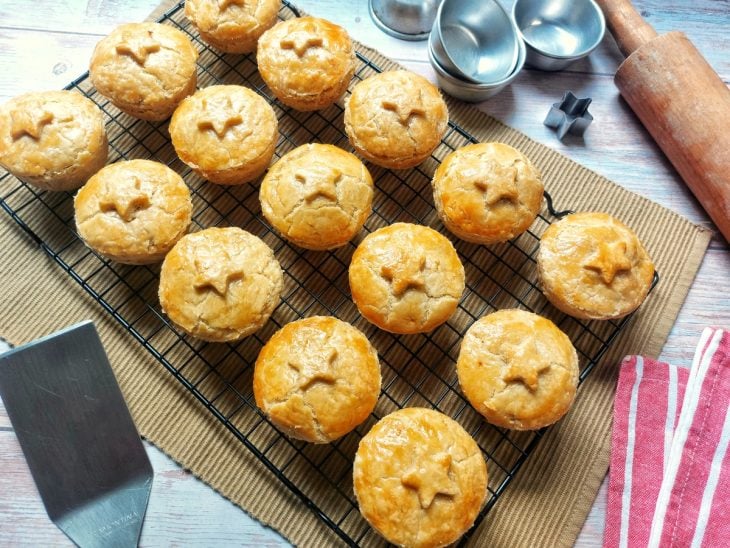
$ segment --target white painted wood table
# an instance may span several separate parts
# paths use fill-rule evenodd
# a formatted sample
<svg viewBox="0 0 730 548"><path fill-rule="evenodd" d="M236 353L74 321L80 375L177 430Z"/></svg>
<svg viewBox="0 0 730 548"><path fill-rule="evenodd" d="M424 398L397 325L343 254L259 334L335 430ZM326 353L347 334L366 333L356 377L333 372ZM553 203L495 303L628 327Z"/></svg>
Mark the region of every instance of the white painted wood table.
<svg viewBox="0 0 730 548"><path fill-rule="evenodd" d="M511 87L480 106L484 111L631 190L641 194L701 224L711 226L706 215L616 91L611 78L623 58L609 35L591 56L556 74L526 69ZM24 91L61 88L85 71L94 44L118 23L143 20L159 0L0 0L0 103ZM285 543L276 533L264 528L231 503L179 467L157 449L146 444L156 474L141 540L141 545L224 545L277 546ZM4 409L0 403L0 545L69 545L69 541L48 520ZM719 236L712 243L660 358L688 367L702 327L711 324L730 327L730 249ZM727 84L730 78L730 6L726 0L635 0L635 4L659 33L677 29L685 32ZM296 4L310 13L330 19L346 28L352 36L434 80L424 43L407 43L387 37L370 22L366 0L299 0ZM594 99L590 108L595 120L583 139L567 138L563 144L542 122L552 102L558 101L566 89ZM598 546L602 541L606 499L605 482L578 541L579 546ZM502 0L510 8L512 0Z"/></svg>

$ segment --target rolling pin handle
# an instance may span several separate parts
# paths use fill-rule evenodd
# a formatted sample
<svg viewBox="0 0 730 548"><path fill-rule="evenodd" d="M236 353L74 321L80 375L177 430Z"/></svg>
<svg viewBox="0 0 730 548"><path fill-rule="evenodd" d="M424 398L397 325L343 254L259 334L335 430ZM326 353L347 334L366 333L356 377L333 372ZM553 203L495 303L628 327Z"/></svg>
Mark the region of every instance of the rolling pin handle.
<svg viewBox="0 0 730 548"><path fill-rule="evenodd" d="M622 53L627 57L640 47L655 38L657 34L653 27L645 21L629 0L596 0L604 14L608 28L614 37Z"/></svg>

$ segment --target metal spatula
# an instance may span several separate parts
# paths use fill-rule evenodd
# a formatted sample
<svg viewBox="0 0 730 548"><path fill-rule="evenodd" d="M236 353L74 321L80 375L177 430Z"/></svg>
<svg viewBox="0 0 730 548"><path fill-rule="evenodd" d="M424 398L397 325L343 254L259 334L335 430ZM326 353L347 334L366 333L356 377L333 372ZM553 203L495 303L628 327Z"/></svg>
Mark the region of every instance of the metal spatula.
<svg viewBox="0 0 730 548"><path fill-rule="evenodd" d="M0 355L0 393L49 517L78 546L136 546L150 493L153 471L95 328L91 322L84 322Z"/></svg>

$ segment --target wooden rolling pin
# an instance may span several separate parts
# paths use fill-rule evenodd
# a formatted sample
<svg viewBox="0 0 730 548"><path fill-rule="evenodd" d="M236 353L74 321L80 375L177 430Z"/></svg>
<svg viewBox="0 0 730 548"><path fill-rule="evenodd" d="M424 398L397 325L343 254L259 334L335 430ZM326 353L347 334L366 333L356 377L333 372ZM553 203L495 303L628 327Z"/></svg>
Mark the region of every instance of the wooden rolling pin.
<svg viewBox="0 0 730 548"><path fill-rule="evenodd" d="M626 58L615 74L615 82L621 94L666 155L722 233L730 243L730 90L683 33L675 31L659 36L653 28L643 20L629 0L597 0L605 15L608 27Z"/></svg>

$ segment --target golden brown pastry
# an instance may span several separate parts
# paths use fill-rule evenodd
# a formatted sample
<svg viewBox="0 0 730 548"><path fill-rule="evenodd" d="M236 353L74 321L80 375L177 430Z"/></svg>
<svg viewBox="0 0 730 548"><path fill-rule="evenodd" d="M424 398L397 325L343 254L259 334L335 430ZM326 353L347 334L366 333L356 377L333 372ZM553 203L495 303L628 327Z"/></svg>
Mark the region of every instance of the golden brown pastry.
<svg viewBox="0 0 730 548"><path fill-rule="evenodd" d="M231 185L249 182L263 173L269 165L275 149L278 136L278 122L273 109L261 96L246 87L234 85L216 85L201 90L183 101L173 115L169 127L172 143L180 159L203 177L215 183Z"/></svg>
<svg viewBox="0 0 730 548"><path fill-rule="evenodd" d="M74 201L76 226L79 235L90 248L115 261L130 264L146 264L160 261L179 239L186 233L191 221L192 204L189 190L182 178L167 166L154 161L137 159L110 164L99 171L79 190Z"/></svg>
<svg viewBox="0 0 730 548"><path fill-rule="evenodd" d="M435 207L445 226L457 236L467 241L483 244L492 244L509 240L528 230L538 213L542 202L543 188L540 173L521 152L508 145L500 143L479 143L464 146L449 154L438 167L432 181Z"/></svg>
<svg viewBox="0 0 730 548"><path fill-rule="evenodd" d="M70 91L29 92L16 97L0 106L0 165L19 179L40 189L57 191L74 189L84 184L89 177L105 165L108 153L108 143L102 113L92 101L78 93Z"/></svg>
<svg viewBox="0 0 730 548"><path fill-rule="evenodd" d="M406 408L390 414L379 421L361 441L354 460L353 475L354 490L362 514L372 527L390 542L399 546L418 548L442 547L454 542L471 527L483 504L487 493L487 467L478 445L457 422L437 411L423 408Z"/></svg>
<svg viewBox="0 0 730 548"><path fill-rule="evenodd" d="M218 228L214 227L184 236L165 257L160 274L159 297L162 309L177 326L194 337L213 342L233 341L250 335L264 324L279 303L283 284L283 276L281 268L272 251L261 239L237 227Z"/></svg>
<svg viewBox="0 0 730 548"><path fill-rule="evenodd" d="M197 29L202 39L209 44L222 51L229 53L247 53L255 51L259 37L276 22L278 13L281 6L281 0L186 0L185 5L185 15Z"/></svg>
<svg viewBox="0 0 730 548"><path fill-rule="evenodd" d="M186 34L171 26L155 23L130 23L118 26L96 45L90 64L90 78L96 89L122 111L140 119L158 121L169 117L183 98L193 93L196 87L196 62L198 53Z"/></svg>
<svg viewBox="0 0 730 548"><path fill-rule="evenodd" d="M585 212L569 215L548 227L541 239L537 259L538 270L542 291L551 303L564 312L577 318L602 320L620 318L635 310L646 298L653 279L654 265L635 233L618 220L605 213Z"/></svg>
<svg viewBox="0 0 730 548"><path fill-rule="evenodd" d="M413 167L425 161L438 145L445 132L448 122L447 107L437 88L421 76L405 70L398 70L377 74L366 79L356 85L346 105L344 116L345 129L351 144L359 154L375 164L388 168L401 169Z"/></svg>
<svg viewBox="0 0 730 548"><path fill-rule="evenodd" d="M270 224L286 239L304 248L316 250L330 249L344 245L359 231L370 214L373 194L373 182L367 169L356 156L332 145L324 144L307 144L290 151L272 166L262 181L259 194L263 214Z"/></svg>
<svg viewBox="0 0 730 548"><path fill-rule="evenodd" d="M446 237L428 227L407 223L396 223L369 234L359 245L353 255L349 269L349 282L353 300L362 315L369 321L387 331L403 334L408 334L431 331L450 317L456 308L465 288L465 276L464 269L452 244Z"/></svg>
<svg viewBox="0 0 730 548"><path fill-rule="evenodd" d="M457 363L457 372L461 389L474 408L491 423L501 427L519 430L538 429L556 422L567 412L575 397L579 373L577 353L568 337L551 321L534 313L515 309L506 309L484 316L470 327L463 339Z"/></svg>
<svg viewBox="0 0 730 548"><path fill-rule="evenodd" d="M273 335L260 352L255 365L253 387L256 403L275 425L291 437L314 443L328 443L348 433L367 418L375 406L379 395L381 381L380 368L377 353L364 334L350 324L333 317L315 316L289 323Z"/></svg>
<svg viewBox="0 0 730 548"><path fill-rule="evenodd" d="M263 34L258 44L257 61L261 76L277 98L286 105L301 111L310 111L325 108L339 99L347 89L354 73L355 59L352 43L345 29L326 20L313 17L301 17L280 22Z"/></svg>

